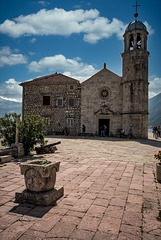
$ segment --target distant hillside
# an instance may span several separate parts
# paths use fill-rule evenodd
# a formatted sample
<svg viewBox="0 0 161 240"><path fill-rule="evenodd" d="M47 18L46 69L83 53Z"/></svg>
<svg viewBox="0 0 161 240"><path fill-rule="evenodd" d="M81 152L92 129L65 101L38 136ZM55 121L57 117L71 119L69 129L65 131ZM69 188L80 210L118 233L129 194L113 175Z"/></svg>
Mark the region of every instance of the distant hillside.
<svg viewBox="0 0 161 240"><path fill-rule="evenodd" d="M160 125L161 127L161 93L156 96L150 99L149 100L149 126L156 126ZM6 112L7 113L16 112L16 113L21 114L22 112L22 103L11 101L5 100L0 97L0 117L4 116Z"/></svg>
<svg viewBox="0 0 161 240"><path fill-rule="evenodd" d="M6 114L5 113L17 112L15 113L21 114L22 107L22 103L11 101L5 100L0 97L0 117L2 117Z"/></svg>
<svg viewBox="0 0 161 240"><path fill-rule="evenodd" d="M149 100L149 126L156 126L160 125L161 127L161 93L160 93L154 97L150 99Z"/></svg>

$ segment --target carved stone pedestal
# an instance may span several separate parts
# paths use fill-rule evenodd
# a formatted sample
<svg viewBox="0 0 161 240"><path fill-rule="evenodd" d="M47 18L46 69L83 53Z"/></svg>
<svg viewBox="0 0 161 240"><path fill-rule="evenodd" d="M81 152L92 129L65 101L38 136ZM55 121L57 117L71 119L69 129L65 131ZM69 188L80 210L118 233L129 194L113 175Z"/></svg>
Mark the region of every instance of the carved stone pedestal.
<svg viewBox="0 0 161 240"><path fill-rule="evenodd" d="M55 205L57 200L61 198L64 194L64 188L57 189L54 187L56 182L56 174L59 170L59 168L60 162L50 162L46 160L32 160L34 161L29 161L25 163L20 164L21 174L23 174L25 179L26 189L20 193L16 193L15 196L15 202L21 203L26 202L34 203L40 205Z"/></svg>

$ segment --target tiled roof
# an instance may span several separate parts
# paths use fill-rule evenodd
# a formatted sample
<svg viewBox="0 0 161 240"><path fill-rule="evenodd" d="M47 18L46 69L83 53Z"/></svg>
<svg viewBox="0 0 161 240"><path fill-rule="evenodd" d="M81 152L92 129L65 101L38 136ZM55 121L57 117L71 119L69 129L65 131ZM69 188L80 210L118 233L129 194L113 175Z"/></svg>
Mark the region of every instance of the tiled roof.
<svg viewBox="0 0 161 240"><path fill-rule="evenodd" d="M24 82L20 84L21 86L30 85L51 85L68 84L74 84L79 83L79 81L70 77L66 76L62 74L55 73L55 74L45 76L38 78L32 79L34 80Z"/></svg>

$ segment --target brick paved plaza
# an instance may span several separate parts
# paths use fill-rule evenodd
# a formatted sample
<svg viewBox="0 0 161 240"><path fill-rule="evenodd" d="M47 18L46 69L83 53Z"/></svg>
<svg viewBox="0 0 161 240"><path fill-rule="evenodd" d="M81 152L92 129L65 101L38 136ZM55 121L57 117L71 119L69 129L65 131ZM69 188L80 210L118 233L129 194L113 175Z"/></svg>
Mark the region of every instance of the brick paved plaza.
<svg viewBox="0 0 161 240"><path fill-rule="evenodd" d="M3 240L59 240L117 240L161 240L161 184L156 181L155 176L155 166L156 162L152 155L161 148L161 139L137 140L132 140L109 138L63 138L49 137L48 139L49 143L61 141L61 144L57 146L58 150L53 154L42 155L38 158L43 158L53 161L60 161L60 170L57 174L57 186L64 186L65 195L58 201L56 206L37 206L33 204L20 204L14 203L15 197L15 192L20 192L25 188L23 175L20 174L19 162L8 163L0 167L0 239ZM39 156L35 155L29 159L36 158ZM24 162L24 159L19 160Z"/></svg>

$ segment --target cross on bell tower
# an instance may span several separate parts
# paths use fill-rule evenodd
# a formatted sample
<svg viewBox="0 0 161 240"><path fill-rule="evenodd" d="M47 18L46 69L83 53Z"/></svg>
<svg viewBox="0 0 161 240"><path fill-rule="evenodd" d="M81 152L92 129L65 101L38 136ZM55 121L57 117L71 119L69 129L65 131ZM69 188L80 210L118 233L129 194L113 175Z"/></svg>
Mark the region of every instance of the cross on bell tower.
<svg viewBox="0 0 161 240"><path fill-rule="evenodd" d="M137 4L139 3L138 2L137 0L135 5L132 6L135 7L136 7L136 11L134 15L135 19L137 19L138 15L138 7L142 5Z"/></svg>

